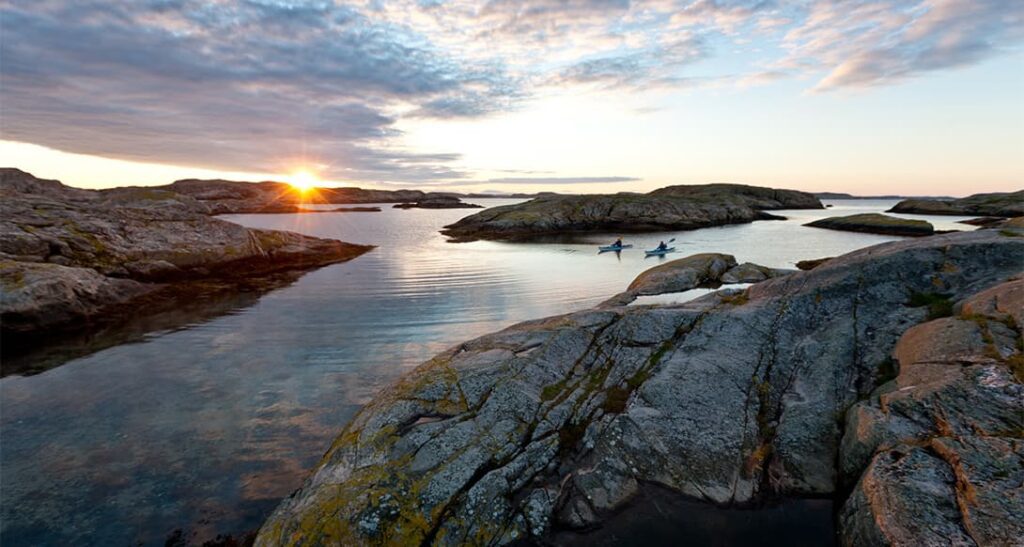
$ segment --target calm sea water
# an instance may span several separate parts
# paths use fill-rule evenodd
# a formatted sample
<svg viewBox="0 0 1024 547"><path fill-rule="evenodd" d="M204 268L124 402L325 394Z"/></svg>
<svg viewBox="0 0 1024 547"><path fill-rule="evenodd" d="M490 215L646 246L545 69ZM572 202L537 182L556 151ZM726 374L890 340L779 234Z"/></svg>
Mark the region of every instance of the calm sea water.
<svg viewBox="0 0 1024 547"><path fill-rule="evenodd" d="M0 541L5 547L48 545L161 545L177 529L187 541L200 543L219 534L238 534L256 528L278 501L296 488L349 418L385 383L448 346L523 320L586 308L624 289L636 274L660 262L641 253L661 240L676 237L677 257L709 251L733 253L738 260L789 268L798 260L831 256L896 238L801 227L803 223L826 216L886 210L893 201L834 201L827 211L783 211L788 220L626 238L636 246L619 254L597 254L595 244L608 244L615 234L587 236L588 243L447 243L437 230L474 210L396 210L385 204L381 213L333 213L290 215L232 215L224 218L251 227L282 229L380 246L352 262L325 267L230 313L173 331L151 333L142 341L105 349L34 376L10 376L0 380ZM938 229L972 229L954 222L960 217L931 217ZM478 200L487 207L512 201Z"/></svg>

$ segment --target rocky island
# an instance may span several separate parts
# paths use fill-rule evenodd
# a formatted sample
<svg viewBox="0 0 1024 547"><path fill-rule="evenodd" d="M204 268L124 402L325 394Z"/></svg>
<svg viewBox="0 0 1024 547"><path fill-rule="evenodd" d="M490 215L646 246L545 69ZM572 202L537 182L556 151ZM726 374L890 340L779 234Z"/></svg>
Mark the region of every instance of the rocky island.
<svg viewBox="0 0 1024 547"><path fill-rule="evenodd" d="M40 179L17 169L1 169L0 176L0 280L3 288L0 313L6 353L10 347L57 329L81 328L145 298L147 306L135 306L128 317L137 316L160 300L195 297L199 289L229 289L284 272L300 271L354 258L373 247L279 231L251 229L210 217L207 205L190 196L164 189L125 188L97 191L70 188L57 181ZM204 286L189 285L185 291L182 284L202 282Z"/></svg>
<svg viewBox="0 0 1024 547"><path fill-rule="evenodd" d="M469 241L477 239L495 239L504 240L527 239L548 235L599 231L612 232L631 232L690 229L781 218L765 211L780 209L822 209L822 203L812 195L804 192L730 184L674 186L660 189L647 194L625 193L610 195L568 195L546 194L524 203L492 208L462 219L442 230L454 241Z"/></svg>
<svg viewBox="0 0 1024 547"><path fill-rule="evenodd" d="M818 220L805 224L806 226L844 231L914 237L926 236L934 234L934 228L928 221L898 218L877 213L865 213L839 217L831 217Z"/></svg>
<svg viewBox="0 0 1024 547"><path fill-rule="evenodd" d="M483 208L482 206L464 202L457 196L428 196L413 202L405 202L394 205L393 208L408 209L416 208L427 209L474 209Z"/></svg>
<svg viewBox="0 0 1024 547"><path fill-rule="evenodd" d="M891 208L889 212L916 214L981 216L1008 217L1024 216L1024 189L1009 193L995 193L975 194L964 198L940 200L928 199L909 199L901 201Z"/></svg>
<svg viewBox="0 0 1024 547"><path fill-rule="evenodd" d="M337 204L402 203L440 203L455 204L459 207L478 207L462 202L456 194L411 190L380 190L357 188L316 188L303 192L286 183L273 181L251 182L220 180L185 179L177 181L169 185L146 188L150 191L167 191L191 197L197 202L206 207L210 214L308 212L309 210L296 210L306 203Z"/></svg>
<svg viewBox="0 0 1024 547"><path fill-rule="evenodd" d="M256 545L505 544L592 528L611 518L643 488L653 483L708 504L748 504L779 497L833 496L841 507L839 536L844 545L933 544L1011 544L1024 535L1024 501L1018 488L1024 479L1024 356L1021 344L1024 239L1017 233L982 230L886 243L827 260L810 271L790 273L755 284L741 293L719 292L675 306L609 306L528 322L458 345L419 366L364 407L338 437L302 488L283 501L259 532ZM732 269L720 256L694 259L717 272Z"/></svg>

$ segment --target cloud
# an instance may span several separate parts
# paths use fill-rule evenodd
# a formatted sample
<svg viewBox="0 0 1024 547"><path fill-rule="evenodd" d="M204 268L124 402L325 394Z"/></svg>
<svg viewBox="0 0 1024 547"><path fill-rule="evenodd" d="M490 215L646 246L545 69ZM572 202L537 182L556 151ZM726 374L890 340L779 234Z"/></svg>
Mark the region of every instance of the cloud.
<svg viewBox="0 0 1024 547"><path fill-rule="evenodd" d="M559 84L575 83L580 84L599 84L609 88L641 88L678 86L691 84L694 79L677 76L675 70L706 57L708 53L704 43L698 38L687 36L665 46L657 46L621 54L588 59L572 65L562 70L555 80Z"/></svg>
<svg viewBox="0 0 1024 547"><path fill-rule="evenodd" d="M4 138L40 144L67 151L136 160L167 162L235 170L279 172L285 163L302 157L323 158L331 165L325 177L412 181L429 177L461 178L466 175L444 165L458 158L457 154L427 155L401 151L390 142L400 135L393 112L404 104L418 104L420 116L473 117L508 108L522 95L517 81L498 64L457 59L433 47L428 39L408 29L369 19L357 10L327 2L201 2L188 0L92 1L60 2L46 0L3 4L2 22Z"/></svg>
<svg viewBox="0 0 1024 547"><path fill-rule="evenodd" d="M822 92L840 89L890 85L931 72L971 65L1003 52L1011 45L1024 39L1024 3L995 0L925 0L917 2L836 2L818 4L809 13L803 23L789 32L785 43L791 53L779 65L826 72L811 91Z"/></svg>
<svg viewBox="0 0 1024 547"><path fill-rule="evenodd" d="M72 152L237 171L282 172L303 161L324 164L323 176L338 180L383 183L454 183L481 179L474 171L462 167L458 150L406 150L398 126L406 118L456 119L481 118L519 109L554 86L565 92L631 93L731 82L741 88L792 78L815 80L814 92L888 85L933 72L974 64L1010 50L1024 38L1024 3L989 0L837 0L820 2L745 0L449 0L0 0L0 82L4 139L30 142ZM736 50L721 66L713 63L723 45Z"/></svg>

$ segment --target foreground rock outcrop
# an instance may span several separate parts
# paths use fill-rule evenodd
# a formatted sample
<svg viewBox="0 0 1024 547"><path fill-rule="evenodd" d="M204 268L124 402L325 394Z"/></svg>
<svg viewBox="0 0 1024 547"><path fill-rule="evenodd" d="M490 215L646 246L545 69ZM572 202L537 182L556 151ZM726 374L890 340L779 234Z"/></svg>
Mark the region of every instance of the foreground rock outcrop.
<svg viewBox="0 0 1024 547"><path fill-rule="evenodd" d="M914 237L934 235L934 228L928 221L909 219L904 219L876 213L866 213L837 217L832 217L821 219L805 224L805 226L844 231Z"/></svg>
<svg viewBox="0 0 1024 547"><path fill-rule="evenodd" d="M249 279L284 271L301 270L346 260L368 251L371 247L277 231L251 229L209 217L206 206L190 197L164 190L129 188L95 191L70 188L56 181L39 179L17 169L4 169L0 171L0 273L3 291L0 301L0 319L4 335L30 333L90 321L111 308L179 282L215 279L227 281Z"/></svg>
<svg viewBox="0 0 1024 547"><path fill-rule="evenodd" d="M595 231L639 231L682 230L781 218L764 212L768 210L822 208L821 203L813 195L797 191L728 184L674 186L660 189L648 194L621 193L612 195L542 195L525 203L491 208L463 219L445 228L442 232L457 241L468 241L476 239L525 239L545 235Z"/></svg>
<svg viewBox="0 0 1024 547"><path fill-rule="evenodd" d="M997 193L975 194L964 198L944 200L930 199L909 199L901 201L892 208L890 212L903 213L941 215L963 215L1009 217L1016 217L1024 215L1024 189L1010 193Z"/></svg>
<svg viewBox="0 0 1024 547"><path fill-rule="evenodd" d="M833 495L844 491L844 484L860 484L845 505L843 539L850 544L902 544L893 527L874 527L881 508L900 527L920 518L940 532L949 525L988 538L948 508L1024 514L1019 477L1021 428L1001 428L1020 403L1020 382L1010 372L1022 351L1002 344L1008 328L1020 336L1020 325L986 320L996 353L989 353L984 363L941 365L952 379L879 405L874 424L861 430L849 413L869 412L897 366L903 382L918 375L910 366L904 378L903 360L931 369L935 356L911 357L931 344L902 340L895 368L892 355L899 342L910 330L946 311L959 309L974 321L973 314L1003 313L1007 289L997 287L1024 269L1024 239L988 231L942 235L875 246L832 259L807 272L800 271L753 285L740 298L717 293L677 306L609 307L527 322L444 351L381 393L353 419L300 490L283 502L261 528L256 544L503 544L527 537L547 537L553 530L591 527L627 502L642 484L654 482L710 504L744 503L771 496ZM890 456L888 440L920 437L929 428L943 434L939 413L959 437L947 435L923 453L919 442L899 449L935 461L908 468L917 459ZM929 489L928 466L947 474L944 485L971 483L956 490ZM893 401L917 399L922 420L898 411ZM961 404L939 388L971 391L969 400L986 404ZM908 469L922 469L920 479L913 473L883 466L896 463Z"/></svg>

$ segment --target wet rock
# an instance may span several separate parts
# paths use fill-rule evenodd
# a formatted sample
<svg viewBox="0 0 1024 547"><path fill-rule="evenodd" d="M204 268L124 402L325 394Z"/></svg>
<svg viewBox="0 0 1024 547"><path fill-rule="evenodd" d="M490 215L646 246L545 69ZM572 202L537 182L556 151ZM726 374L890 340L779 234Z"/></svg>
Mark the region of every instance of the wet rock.
<svg viewBox="0 0 1024 547"><path fill-rule="evenodd" d="M935 229L928 221L905 219L874 213L867 213L838 217L831 217L818 220L805 224L805 226L855 232L915 237L932 235Z"/></svg>
<svg viewBox="0 0 1024 547"><path fill-rule="evenodd" d="M865 420L886 414L877 397L876 386L891 378L891 354L903 332L927 319L928 309L908 304L913 294L933 291L959 301L1019 273L1024 241L993 233L972 232L888 243L838 257L809 272L798 272L752 285L740 300L715 293L680 306L598 309L523 323L457 346L428 361L377 396L347 426L301 489L281 504L261 529L256 544L423 544L506 543L533 533L546 506L549 521L565 527L593 525L630 499L639 483L656 483L691 497L717 503L749 502L765 496L833 494L839 483L843 418L851 407L864 411ZM1012 377L1003 362L962 366L943 365L962 376L953 383L938 376L928 382L933 394L950 385L979 392L968 404L1003 417L999 400L981 406L977 400L1013 394ZM935 421L920 421L866 423L863 429L878 438L911 438ZM869 501L851 504L849 523L874 520L859 507L882 507ZM936 406L893 397L887 404L926 409ZM854 439L866 455L864 467L876 457L877 449ZM849 537L862 537L852 526Z"/></svg>

